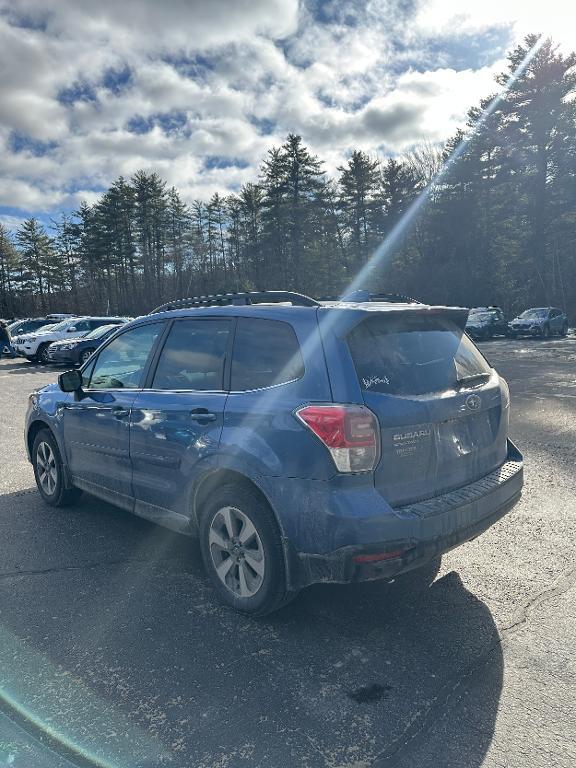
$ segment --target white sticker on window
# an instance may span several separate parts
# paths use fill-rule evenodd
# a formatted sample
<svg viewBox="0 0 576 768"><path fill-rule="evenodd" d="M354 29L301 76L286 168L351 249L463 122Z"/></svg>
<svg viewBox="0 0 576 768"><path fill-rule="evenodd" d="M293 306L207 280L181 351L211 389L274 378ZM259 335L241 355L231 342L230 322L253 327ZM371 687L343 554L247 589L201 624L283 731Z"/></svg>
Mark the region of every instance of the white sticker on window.
<svg viewBox="0 0 576 768"><path fill-rule="evenodd" d="M388 385L391 383L387 377L371 376L371 377L362 379L363 384L364 388L369 389L376 385L380 384L384 384Z"/></svg>

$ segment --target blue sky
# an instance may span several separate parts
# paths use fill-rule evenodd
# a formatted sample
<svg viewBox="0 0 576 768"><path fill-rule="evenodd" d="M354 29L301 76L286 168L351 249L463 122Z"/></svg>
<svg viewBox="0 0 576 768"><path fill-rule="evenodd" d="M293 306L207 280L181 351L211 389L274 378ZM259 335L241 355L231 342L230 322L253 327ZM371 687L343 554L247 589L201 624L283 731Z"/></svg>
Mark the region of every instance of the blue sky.
<svg viewBox="0 0 576 768"><path fill-rule="evenodd" d="M35 215L45 221L85 199L90 203L120 174L128 177L138 169L154 170L179 189L186 201L235 190L255 176L268 147L281 143L288 132L300 133L309 147L324 160L326 170L333 174L354 147L380 157L399 154L422 142L443 143L464 120L467 109L494 90L493 75L505 67L505 52L530 31L543 32L568 45L575 14L566 0L550 0L545 4L524 0L485 0L477 4L460 0L162 0L0 0L0 221L14 229L26 216Z"/></svg>

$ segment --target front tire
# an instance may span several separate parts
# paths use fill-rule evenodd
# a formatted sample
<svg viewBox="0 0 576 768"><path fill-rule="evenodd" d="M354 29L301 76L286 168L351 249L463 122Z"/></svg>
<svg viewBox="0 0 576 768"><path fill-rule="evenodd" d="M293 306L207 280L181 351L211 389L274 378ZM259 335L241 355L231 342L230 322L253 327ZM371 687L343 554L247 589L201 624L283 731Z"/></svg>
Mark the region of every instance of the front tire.
<svg viewBox="0 0 576 768"><path fill-rule="evenodd" d="M80 357L80 363L81 365L85 363L93 354L95 350L93 349L86 349L81 352Z"/></svg>
<svg viewBox="0 0 576 768"><path fill-rule="evenodd" d="M38 350L36 358L40 363L45 365L49 363L50 359L48 356L48 352L49 344L42 344Z"/></svg>
<svg viewBox="0 0 576 768"><path fill-rule="evenodd" d="M284 554L279 529L271 509L254 489L240 484L229 484L216 491L200 512L200 544L205 568L220 599L239 612L256 616L262 616L277 610L289 601L294 595L287 591Z"/></svg>
<svg viewBox="0 0 576 768"><path fill-rule="evenodd" d="M32 460L35 478L38 490L44 501L51 506L58 507L66 506L77 500L81 494L81 490L74 488L69 489L65 487L65 479L62 461L56 440L49 430L45 429L39 431L34 441L32 452Z"/></svg>

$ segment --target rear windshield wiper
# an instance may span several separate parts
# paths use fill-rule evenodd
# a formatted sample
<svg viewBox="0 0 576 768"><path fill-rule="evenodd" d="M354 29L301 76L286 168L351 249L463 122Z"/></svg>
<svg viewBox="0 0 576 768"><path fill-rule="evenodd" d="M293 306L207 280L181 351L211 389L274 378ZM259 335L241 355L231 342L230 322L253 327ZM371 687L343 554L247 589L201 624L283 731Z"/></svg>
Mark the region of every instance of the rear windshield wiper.
<svg viewBox="0 0 576 768"><path fill-rule="evenodd" d="M491 373L487 372L483 372L462 377L456 379L456 387L461 388L471 384L477 383L481 383L490 379Z"/></svg>

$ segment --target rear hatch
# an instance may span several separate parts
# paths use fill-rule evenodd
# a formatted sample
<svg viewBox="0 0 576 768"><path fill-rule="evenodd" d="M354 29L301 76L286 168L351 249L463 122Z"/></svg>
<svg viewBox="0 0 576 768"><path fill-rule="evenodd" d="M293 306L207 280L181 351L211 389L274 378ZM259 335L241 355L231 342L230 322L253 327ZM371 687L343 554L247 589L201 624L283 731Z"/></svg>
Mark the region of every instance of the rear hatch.
<svg viewBox="0 0 576 768"><path fill-rule="evenodd" d="M464 331L467 310L427 309L418 310L370 312L348 335L347 340L366 405L377 415L381 430L381 458L375 472L375 486L391 505L397 506L433 497L469 484L483 477L505 461L507 453L508 416L508 390Z"/></svg>

